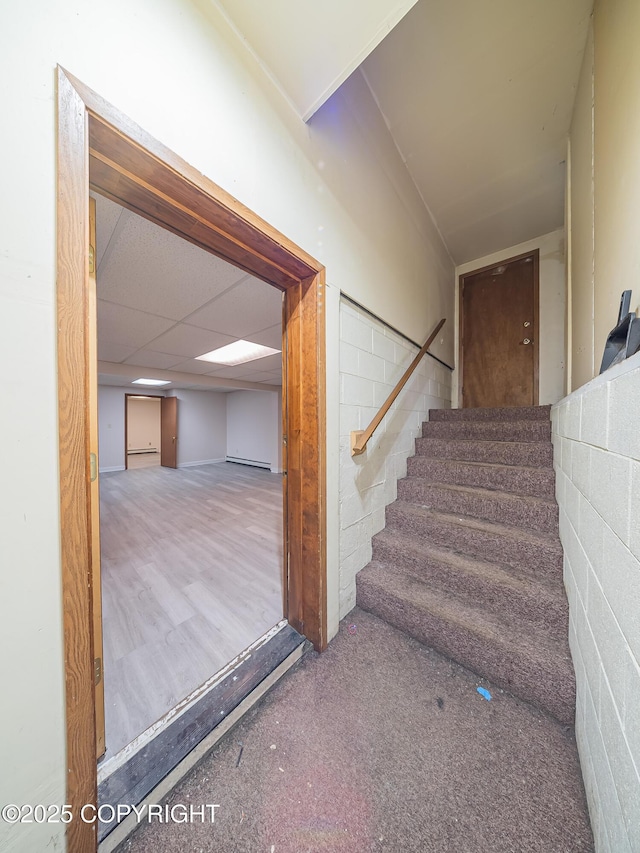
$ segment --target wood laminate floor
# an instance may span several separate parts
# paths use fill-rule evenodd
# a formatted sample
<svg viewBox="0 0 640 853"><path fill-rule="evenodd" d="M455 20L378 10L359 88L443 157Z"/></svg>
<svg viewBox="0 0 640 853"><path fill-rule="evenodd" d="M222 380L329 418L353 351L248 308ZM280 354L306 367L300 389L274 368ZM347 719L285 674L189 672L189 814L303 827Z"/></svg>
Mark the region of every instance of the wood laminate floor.
<svg viewBox="0 0 640 853"><path fill-rule="evenodd" d="M151 453L127 454L127 469L129 470L150 467L159 466L161 461L160 452L153 452Z"/></svg>
<svg viewBox="0 0 640 853"><path fill-rule="evenodd" d="M108 759L175 706L282 618L282 477L265 470L228 462L183 469L152 467L102 474L100 488L106 738Z"/></svg>

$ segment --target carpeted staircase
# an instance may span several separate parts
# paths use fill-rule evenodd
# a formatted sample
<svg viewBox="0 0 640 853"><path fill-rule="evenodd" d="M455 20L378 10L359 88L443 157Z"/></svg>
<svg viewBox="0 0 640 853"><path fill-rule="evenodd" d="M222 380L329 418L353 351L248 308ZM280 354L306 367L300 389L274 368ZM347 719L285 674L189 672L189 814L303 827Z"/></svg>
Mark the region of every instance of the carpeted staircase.
<svg viewBox="0 0 640 853"><path fill-rule="evenodd" d="M558 508L555 500L549 406L524 408L433 410L416 444L416 455L408 460L408 476L398 482L398 499L386 509L386 528L373 538L373 561L357 575L357 604L362 607L518 697L539 707L564 723L573 723L575 703L575 679L568 646L568 607L562 579L562 552L558 534Z"/></svg>

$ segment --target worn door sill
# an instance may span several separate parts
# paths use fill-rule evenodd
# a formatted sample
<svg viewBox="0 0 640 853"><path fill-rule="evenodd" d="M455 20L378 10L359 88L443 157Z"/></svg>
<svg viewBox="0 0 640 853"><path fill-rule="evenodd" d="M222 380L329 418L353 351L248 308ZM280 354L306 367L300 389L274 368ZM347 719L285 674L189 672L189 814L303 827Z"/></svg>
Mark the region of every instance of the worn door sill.
<svg viewBox="0 0 640 853"><path fill-rule="evenodd" d="M122 750L98 768L98 801L102 816L109 816L121 805L145 806L160 801L243 715L300 659L310 644L283 620L191 695ZM110 853L137 827L138 818L132 812L118 823L116 815L112 821L99 823L99 853Z"/></svg>

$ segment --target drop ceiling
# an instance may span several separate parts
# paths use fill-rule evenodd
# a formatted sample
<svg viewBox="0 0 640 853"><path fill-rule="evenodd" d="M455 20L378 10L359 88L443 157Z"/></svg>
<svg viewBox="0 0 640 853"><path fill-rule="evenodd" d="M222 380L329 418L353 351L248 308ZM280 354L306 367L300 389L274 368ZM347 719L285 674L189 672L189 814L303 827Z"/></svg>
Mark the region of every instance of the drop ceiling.
<svg viewBox="0 0 640 853"><path fill-rule="evenodd" d="M170 379L173 387L228 391L240 388L274 389L281 386L281 354L276 354L231 368L195 360L198 356L242 338L281 350L282 293L277 289L105 198L95 194L97 228L96 239L98 314L98 367L100 384L127 385L137 377Z"/></svg>
<svg viewBox="0 0 640 853"><path fill-rule="evenodd" d="M563 227L566 143L593 0L409 0L359 0L313 4L305 0L275 0L267 4L243 0L217 0L243 39L306 120L346 77L345 69L364 75L397 147L456 264L464 263Z"/></svg>

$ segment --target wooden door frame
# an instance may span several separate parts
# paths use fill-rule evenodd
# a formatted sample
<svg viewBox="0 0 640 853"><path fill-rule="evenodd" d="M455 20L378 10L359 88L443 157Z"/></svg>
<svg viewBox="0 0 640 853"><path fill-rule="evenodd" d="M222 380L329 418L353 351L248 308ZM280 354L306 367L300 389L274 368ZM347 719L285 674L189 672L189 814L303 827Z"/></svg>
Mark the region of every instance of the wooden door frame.
<svg viewBox="0 0 640 853"><path fill-rule="evenodd" d="M136 398L142 396L155 399L162 399L164 395L143 394L129 393L125 392L124 396L125 400L124 407L124 442L125 464L125 470L128 470L128 398L132 397Z"/></svg>
<svg viewBox="0 0 640 853"><path fill-rule="evenodd" d="M66 695L67 799L75 818L68 826L68 847L77 853L97 850L96 825L79 820L81 806L97 802L92 634L91 630L88 377L88 200L91 187L115 201L283 290L285 327L283 409L286 526L285 617L321 651L327 644L326 609L325 309L323 266L62 68L57 69L57 309L61 554Z"/></svg>
<svg viewBox="0 0 640 853"><path fill-rule="evenodd" d="M533 313L533 356L534 368L533 383L534 405L539 405L539 252L539 248L508 258L498 260L493 263L465 273L459 276L458 298L459 312L458 355L458 407L463 408L464 356L463 346L464 338L464 307L463 298L464 286L466 279L505 264L531 257L533 264L533 300L534 304Z"/></svg>

